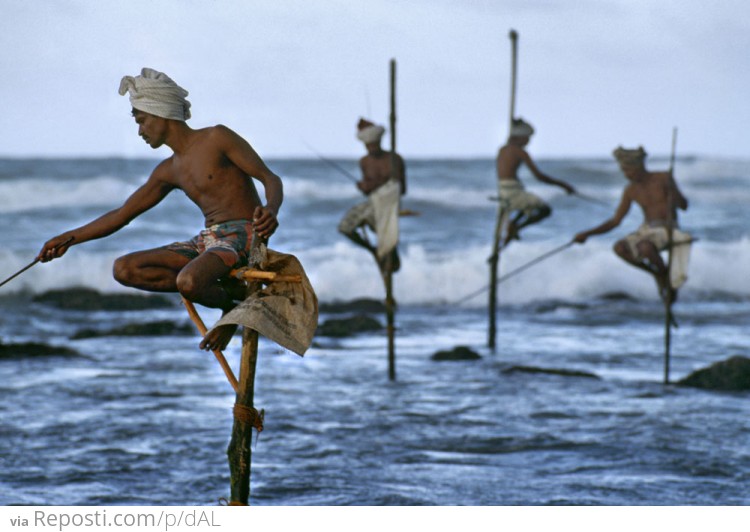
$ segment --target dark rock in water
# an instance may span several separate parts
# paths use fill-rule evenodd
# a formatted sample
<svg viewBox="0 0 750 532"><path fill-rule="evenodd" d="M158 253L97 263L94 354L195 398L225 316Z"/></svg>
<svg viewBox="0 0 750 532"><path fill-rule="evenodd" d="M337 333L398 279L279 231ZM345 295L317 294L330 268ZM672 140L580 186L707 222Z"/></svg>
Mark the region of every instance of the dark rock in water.
<svg viewBox="0 0 750 532"><path fill-rule="evenodd" d="M110 336L165 336L180 335L197 334L195 327L188 324L179 324L169 321L157 321L148 323L136 323L124 325L124 326L106 330L82 329L70 337L73 339L80 339Z"/></svg>
<svg viewBox="0 0 750 532"><path fill-rule="evenodd" d="M22 359L34 357L56 356L61 357L78 357L83 355L74 350L66 347L29 342L31 343L5 344L0 342L0 360L5 359Z"/></svg>
<svg viewBox="0 0 750 532"><path fill-rule="evenodd" d="M458 346L449 351L438 351L432 355L431 359L437 361L455 361L476 360L481 359L480 355L466 346Z"/></svg>
<svg viewBox="0 0 750 532"><path fill-rule="evenodd" d="M733 391L746 391L750 390L750 358L739 356L735 356L726 360L715 363L708 367L696 371L676 383L679 385L693 387L710 390Z"/></svg>
<svg viewBox="0 0 750 532"><path fill-rule="evenodd" d="M546 313L553 312L559 309L566 309L583 310L587 309L589 305L580 303L571 303L560 301L552 301L538 304L535 308L535 312L542 314L542 313Z"/></svg>
<svg viewBox="0 0 750 532"><path fill-rule="evenodd" d="M592 373L574 370L570 370L550 368L543 368L527 366L512 366L501 371L505 374L520 373L543 374L547 374L570 377L578 377L600 379L597 375Z"/></svg>
<svg viewBox="0 0 750 532"><path fill-rule="evenodd" d="M328 320L318 327L316 334L320 336L337 337L344 337L353 335L358 333L380 331L384 328L379 321L368 316L362 315L358 315L350 318Z"/></svg>
<svg viewBox="0 0 750 532"><path fill-rule="evenodd" d="M609 292L599 296L599 299L615 301L634 301L637 299L625 292Z"/></svg>
<svg viewBox="0 0 750 532"><path fill-rule="evenodd" d="M34 297L32 301L63 309L72 310L87 310L91 311L110 310L116 311L131 310L142 310L160 308L169 308L175 306L174 301L166 296L158 295L112 294L104 294L92 289L79 287L60 290L49 291Z"/></svg>
<svg viewBox="0 0 750 532"><path fill-rule="evenodd" d="M382 301L371 299L362 298L345 302L321 303L319 306L319 311L326 313L343 313L348 312L371 313L381 313L385 312L385 306Z"/></svg>

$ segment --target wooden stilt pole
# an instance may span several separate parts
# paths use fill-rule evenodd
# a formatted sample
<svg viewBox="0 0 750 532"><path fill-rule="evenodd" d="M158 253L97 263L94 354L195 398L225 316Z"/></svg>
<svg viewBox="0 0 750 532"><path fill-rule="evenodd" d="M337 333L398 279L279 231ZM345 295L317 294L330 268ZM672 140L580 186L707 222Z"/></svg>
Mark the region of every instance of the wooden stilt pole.
<svg viewBox="0 0 750 532"><path fill-rule="evenodd" d="M228 380L235 392L238 392L239 384L229 364L220 350L213 350L214 355L222 368ZM194 323L202 336L205 336L207 332L207 328L194 306L192 302L181 295L183 303L185 306L191 319Z"/></svg>
<svg viewBox="0 0 750 532"><path fill-rule="evenodd" d="M385 271L383 272L386 295L385 303L387 323L388 345L388 374L391 381L396 380L395 355L395 303L393 295L393 254L391 253L387 258L385 264ZM391 179L397 179L396 132L396 63L395 59L391 59L390 64L390 117L391 161Z"/></svg>
<svg viewBox="0 0 750 532"><path fill-rule="evenodd" d="M240 367L239 386L233 411L234 415L234 423L230 442L227 450L230 472L230 498L229 505L235 505L240 506L249 504L250 492L251 460L252 456L251 446L253 426L260 432L262 428L262 413L255 409L253 403L255 378L258 350L258 332L244 326ZM252 261L256 254L256 250L260 243L260 238L253 233L250 256ZM248 283L248 295L260 288L260 283ZM258 264L250 264L251 268Z"/></svg>
<svg viewBox="0 0 750 532"><path fill-rule="evenodd" d="M669 173L670 177L670 185L667 196L668 208L667 226L668 240L667 281L666 293L664 295L665 316L664 357L664 384L668 385L670 381L671 347L671 331L674 320L672 313L672 308L673 290L671 278L671 272L673 257L674 238L673 233L675 224L674 221L674 212L672 186L672 182L674 179L674 170L676 150L677 128L675 127L673 131Z"/></svg>
<svg viewBox="0 0 750 532"><path fill-rule="evenodd" d="M497 280L500 263L501 244L501 240L503 228L506 223L507 214L502 207L502 203L499 203L492 249L489 261L490 265L489 298L488 318L489 322L488 331L488 346L493 352L496 350L497 304ZM515 30L510 30L509 37L511 41L511 79L509 125L511 128L515 115L515 106L517 78L517 56L518 34Z"/></svg>

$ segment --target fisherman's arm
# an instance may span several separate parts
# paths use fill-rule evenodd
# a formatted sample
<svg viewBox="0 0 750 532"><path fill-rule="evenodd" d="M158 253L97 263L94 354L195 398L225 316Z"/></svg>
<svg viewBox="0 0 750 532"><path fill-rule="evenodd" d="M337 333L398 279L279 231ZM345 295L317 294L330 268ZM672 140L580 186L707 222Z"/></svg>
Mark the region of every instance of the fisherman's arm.
<svg viewBox="0 0 750 532"><path fill-rule="evenodd" d="M524 149L522 156L524 162L531 172L538 180L547 184L558 186L563 189L569 194L575 194L575 188L565 182L551 177L541 172L533 161L528 153Z"/></svg>
<svg viewBox="0 0 750 532"><path fill-rule="evenodd" d="M618 227L628 212L632 203L630 196L627 191L623 195L621 201L612 217L598 226L583 232L578 233L573 240L574 242L583 244L590 236L607 233L616 227Z"/></svg>
<svg viewBox="0 0 750 532"><path fill-rule="evenodd" d="M215 129L219 137L221 149L232 162L245 173L263 184L266 202L264 206L260 206L255 209L253 224L255 229L260 236L270 237L279 225L277 219L279 211L283 201L283 184L281 178L270 170L249 143L236 133L224 126L217 126Z"/></svg>
<svg viewBox="0 0 750 532"><path fill-rule="evenodd" d="M683 195L676 182L672 176L669 177L669 184L672 188L674 200L674 206L682 210L687 210L688 206L688 202L687 198Z"/></svg>
<svg viewBox="0 0 750 532"><path fill-rule="evenodd" d="M117 231L127 225L136 217L156 205L175 187L171 184L161 179L158 167L147 182L138 189L118 208L110 211L96 219L84 225L56 236L45 243L37 256L40 261L46 262L62 256L73 245L105 237Z"/></svg>
<svg viewBox="0 0 750 532"><path fill-rule="evenodd" d="M397 171L397 176L400 183L401 189L401 195L405 195L407 191L407 185L406 176L405 163L403 159L400 155L397 155L397 164L398 162Z"/></svg>

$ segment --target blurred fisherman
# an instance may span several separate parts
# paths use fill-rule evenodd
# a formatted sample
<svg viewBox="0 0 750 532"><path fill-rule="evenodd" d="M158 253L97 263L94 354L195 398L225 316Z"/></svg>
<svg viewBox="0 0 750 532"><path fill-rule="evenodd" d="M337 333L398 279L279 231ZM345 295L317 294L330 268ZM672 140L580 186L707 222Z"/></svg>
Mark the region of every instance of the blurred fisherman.
<svg viewBox="0 0 750 532"><path fill-rule="evenodd" d="M619 147L612 152L629 183L624 190L619 204L612 218L593 228L579 233L573 238L576 243L584 243L590 236L606 233L619 225L628 212L633 202L640 206L645 217L639 229L614 244L614 252L627 263L651 273L656 281L660 296L664 299L669 298L670 305L676 299L678 290L687 279L691 237L678 229L677 209L687 210L689 203L679 189L670 172L650 172L645 169L646 153L643 148L629 149ZM669 225L673 228L672 268L669 272L660 252L669 248Z"/></svg>

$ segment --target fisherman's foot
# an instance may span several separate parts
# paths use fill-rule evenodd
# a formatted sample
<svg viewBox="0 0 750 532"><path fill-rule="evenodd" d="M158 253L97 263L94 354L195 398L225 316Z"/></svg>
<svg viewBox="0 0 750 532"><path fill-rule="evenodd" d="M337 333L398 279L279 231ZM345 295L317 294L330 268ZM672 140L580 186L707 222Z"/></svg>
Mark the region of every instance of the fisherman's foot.
<svg viewBox="0 0 750 532"><path fill-rule="evenodd" d="M225 349L231 340L238 327L236 324L227 324L214 328L208 332L199 345L202 350L213 351L217 350L221 351Z"/></svg>
<svg viewBox="0 0 750 532"><path fill-rule="evenodd" d="M507 246L511 240L520 240L520 235L518 230L514 224L509 225L507 234L503 246Z"/></svg>

